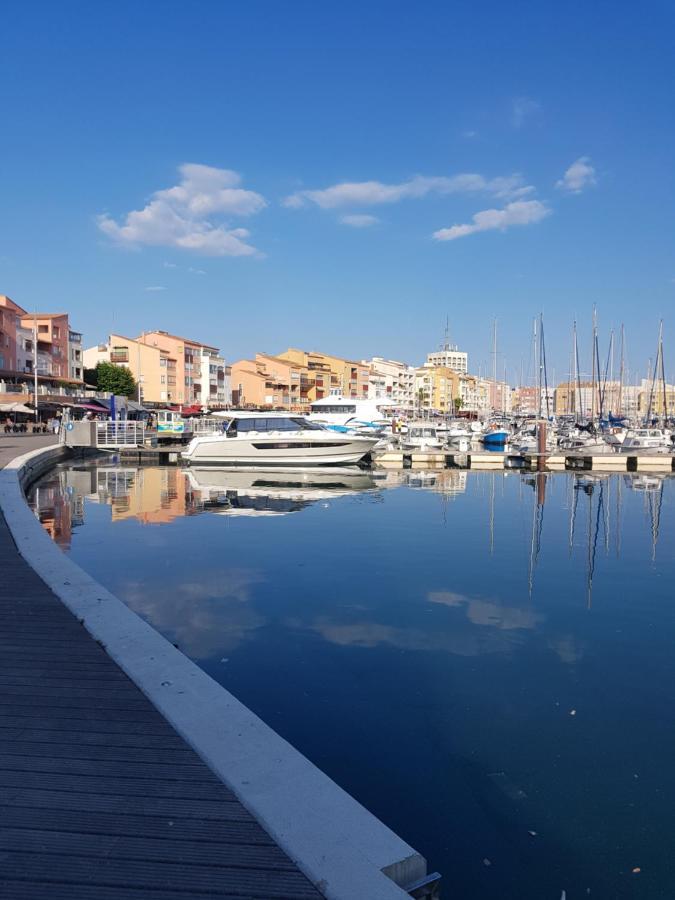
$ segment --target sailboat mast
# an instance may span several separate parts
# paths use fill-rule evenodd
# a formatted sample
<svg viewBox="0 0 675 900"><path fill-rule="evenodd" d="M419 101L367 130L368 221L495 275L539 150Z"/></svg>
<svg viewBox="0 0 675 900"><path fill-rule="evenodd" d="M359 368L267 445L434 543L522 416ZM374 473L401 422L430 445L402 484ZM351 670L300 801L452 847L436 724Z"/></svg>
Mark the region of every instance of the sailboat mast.
<svg viewBox="0 0 675 900"><path fill-rule="evenodd" d="M492 407L493 415L496 411L497 405L497 318L495 317L493 321L493 386Z"/></svg>
<svg viewBox="0 0 675 900"><path fill-rule="evenodd" d="M624 364L625 366L624 357L625 346L624 325L622 322L621 327L621 349L620 368L619 383L618 406L618 416L623 416L623 395L624 373Z"/></svg>
<svg viewBox="0 0 675 900"><path fill-rule="evenodd" d="M591 402L591 423L593 424L595 419L596 403L596 398L595 394L596 388L595 376L596 366L596 340L597 334L596 311L594 306L593 313L592 351L592 359Z"/></svg>

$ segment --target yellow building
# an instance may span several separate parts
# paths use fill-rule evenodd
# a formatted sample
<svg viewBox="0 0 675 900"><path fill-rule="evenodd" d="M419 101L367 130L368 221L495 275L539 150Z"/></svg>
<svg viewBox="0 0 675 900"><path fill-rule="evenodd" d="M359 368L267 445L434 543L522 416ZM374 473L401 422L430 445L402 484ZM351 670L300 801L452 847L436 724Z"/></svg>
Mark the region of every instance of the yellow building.
<svg viewBox="0 0 675 900"><path fill-rule="evenodd" d="M415 393L418 409L433 410L445 414L454 412L456 408L454 400L461 396L460 385L460 374L456 371L444 366L434 366L428 364L417 369L415 377Z"/></svg>
<svg viewBox="0 0 675 900"><path fill-rule="evenodd" d="M309 402L320 399L333 393L352 398L367 399L369 388L370 368L368 364L314 351L309 352L294 348L290 348L278 356L292 362L306 370L305 392Z"/></svg>

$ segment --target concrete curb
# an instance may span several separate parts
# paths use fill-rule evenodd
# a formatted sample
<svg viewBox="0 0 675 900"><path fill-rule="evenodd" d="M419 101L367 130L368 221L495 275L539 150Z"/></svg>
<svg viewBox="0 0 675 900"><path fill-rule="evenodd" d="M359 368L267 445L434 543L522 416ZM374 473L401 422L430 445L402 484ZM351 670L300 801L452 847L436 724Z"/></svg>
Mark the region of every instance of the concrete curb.
<svg viewBox="0 0 675 900"><path fill-rule="evenodd" d="M425 859L408 845L118 599L76 565L51 540L25 502L23 487L67 453L64 447L49 447L18 456L0 472L0 507L22 556L204 761L233 792L305 874L329 900L399 900L409 896L402 886L411 885L424 877L427 869Z"/></svg>

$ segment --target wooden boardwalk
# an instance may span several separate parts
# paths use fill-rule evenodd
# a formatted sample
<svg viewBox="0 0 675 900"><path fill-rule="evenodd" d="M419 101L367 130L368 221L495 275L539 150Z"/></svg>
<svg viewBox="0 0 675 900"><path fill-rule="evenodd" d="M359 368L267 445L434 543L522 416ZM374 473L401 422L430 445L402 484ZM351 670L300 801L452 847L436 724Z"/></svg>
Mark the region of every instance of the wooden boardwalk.
<svg viewBox="0 0 675 900"><path fill-rule="evenodd" d="M5 900L202 900L220 897L249 898L317 898L322 897L238 800L212 773L19 555L0 513L0 896ZM0 467L18 454L54 442L51 437L0 435Z"/></svg>

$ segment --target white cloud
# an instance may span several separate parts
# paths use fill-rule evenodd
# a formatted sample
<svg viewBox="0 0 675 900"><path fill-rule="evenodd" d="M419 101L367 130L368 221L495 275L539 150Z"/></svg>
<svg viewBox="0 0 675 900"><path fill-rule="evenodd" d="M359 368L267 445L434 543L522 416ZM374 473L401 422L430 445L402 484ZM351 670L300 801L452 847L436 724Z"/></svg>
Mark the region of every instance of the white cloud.
<svg viewBox="0 0 675 900"><path fill-rule="evenodd" d="M162 267L170 269L177 268L177 264L170 262L164 262Z"/></svg>
<svg viewBox="0 0 675 900"><path fill-rule="evenodd" d="M227 221L214 221L212 217L250 216L262 210L268 204L260 194L239 187L241 177L234 171L190 163L180 166L181 182L173 187L155 192L144 209L129 211L121 225L107 215L98 216L98 227L113 240L129 246L151 245L176 247L205 255L222 256L242 256L256 254L256 249L245 241L250 232L241 228L231 229Z"/></svg>
<svg viewBox="0 0 675 900"><path fill-rule="evenodd" d="M461 133L461 137L465 139L472 139L478 136L478 135L477 131L468 129L470 130L465 130Z"/></svg>
<svg viewBox="0 0 675 900"><path fill-rule="evenodd" d="M435 232L433 238L439 241L448 241L479 232L491 230L504 230L512 226L532 224L540 221L550 214L551 210L544 204L536 200L512 202L502 209L489 209L478 212L472 218L472 223L455 225Z"/></svg>
<svg viewBox="0 0 675 900"><path fill-rule="evenodd" d="M394 184L386 184L378 181L344 182L318 190L305 190L297 192L285 198L282 204L290 208L300 208L312 202L324 210L347 206L371 206L397 202L405 199L420 198L430 194L446 195L457 193L484 192L499 198L510 199L532 192L535 188L525 184L521 174L515 174L488 179L477 173L462 173L451 177L439 176L433 177L417 175L405 182Z"/></svg>
<svg viewBox="0 0 675 900"><path fill-rule="evenodd" d="M344 215L340 217L339 222L342 224L357 228L363 228L371 226L380 222L378 217L366 214L354 214L352 215Z"/></svg>
<svg viewBox="0 0 675 900"><path fill-rule="evenodd" d="M525 122L530 117L540 111L540 104L536 101L527 97L519 97L513 99L511 105L511 122L514 128L519 129Z"/></svg>
<svg viewBox="0 0 675 900"><path fill-rule="evenodd" d="M146 293L147 292L158 292L165 291L167 288L164 286L157 285L153 286L149 286L145 288Z"/></svg>
<svg viewBox="0 0 675 900"><path fill-rule="evenodd" d="M199 275L202 276L206 274L205 270L192 267L188 267L187 271L193 274Z"/></svg>
<svg viewBox="0 0 675 900"><path fill-rule="evenodd" d="M572 193L580 193L584 188L596 185L595 169L590 163L590 157L583 156L576 160L565 172L563 178L556 182L556 188Z"/></svg>

